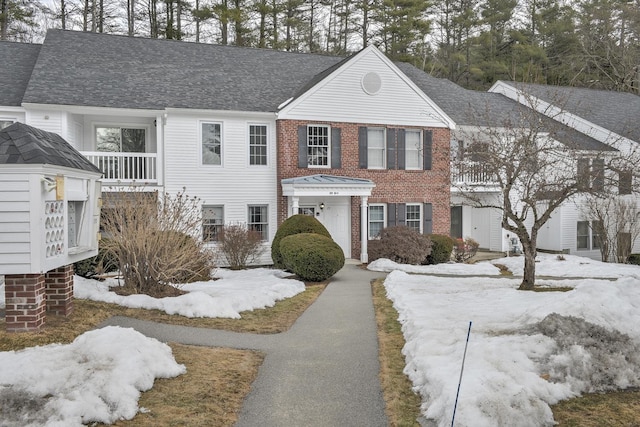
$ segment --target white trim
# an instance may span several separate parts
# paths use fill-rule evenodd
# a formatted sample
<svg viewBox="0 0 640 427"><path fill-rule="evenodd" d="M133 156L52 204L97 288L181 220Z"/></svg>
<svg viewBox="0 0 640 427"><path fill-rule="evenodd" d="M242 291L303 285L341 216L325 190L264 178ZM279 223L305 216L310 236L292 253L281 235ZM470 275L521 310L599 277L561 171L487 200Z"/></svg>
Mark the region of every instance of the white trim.
<svg viewBox="0 0 640 427"><path fill-rule="evenodd" d="M423 170L425 153L424 152L424 147L423 140L424 138L422 129L417 129L405 128L405 150L404 157L405 170ZM414 152L417 150L408 150L407 137L406 137L408 133L418 133L418 148L417 152L418 156L418 167L409 167L407 160L407 153L410 151Z"/></svg>
<svg viewBox="0 0 640 427"><path fill-rule="evenodd" d="M68 112L81 115L101 115L124 116L154 117L159 114L163 113L165 109L138 109L126 108L104 107L69 105L51 104L23 103L22 106L26 109L33 109L51 111L59 111Z"/></svg>
<svg viewBox="0 0 640 427"><path fill-rule="evenodd" d="M419 224L419 228L418 230L422 235L423 231L424 219L424 215L423 204L421 203L405 203L405 224L408 228L408 209L406 209L410 206L418 206L419 210L419 216L418 220Z"/></svg>
<svg viewBox="0 0 640 427"><path fill-rule="evenodd" d="M387 203L369 203L367 209L366 234L368 239L372 240L378 238L377 236L371 236L370 230L370 226L371 220L369 213L369 209L372 207L383 207L383 212L382 229L386 228L388 223L388 218ZM375 221L378 222L380 221Z"/></svg>
<svg viewBox="0 0 640 427"><path fill-rule="evenodd" d="M332 127L327 124L320 124L310 123L306 125L307 130L306 137L307 156L308 156L309 140L309 128L314 127L319 128L323 128L327 129L327 165L311 165L307 160L307 169L331 169L332 161L331 154L332 156ZM316 147L321 147L320 145Z"/></svg>
<svg viewBox="0 0 640 427"><path fill-rule="evenodd" d="M372 126L366 128L367 132L367 169L374 170L386 170L388 165L387 152L387 127L382 127ZM371 166L370 163L369 153L371 149L370 144L369 130L374 131L382 130L382 166ZM379 148L375 149L379 151Z"/></svg>
<svg viewBox="0 0 640 427"><path fill-rule="evenodd" d="M270 136L271 129L269 123L259 122L252 122L250 121L246 123L246 146L247 151L246 160L247 167L252 168L264 168L269 167L272 161L269 154L271 145ZM251 126L264 126L266 129L266 147L266 164L262 165L258 164L251 164L251 134L250 130Z"/></svg>
<svg viewBox="0 0 640 427"><path fill-rule="evenodd" d="M214 120L207 120L203 119L198 121L198 152L199 166L201 167L208 168L212 167L216 168L220 168L224 166L224 156L225 152L224 141L225 141L224 134L224 127L223 122ZM203 154L203 141L202 128L204 124L216 124L220 126L220 164L214 164L204 163Z"/></svg>
<svg viewBox="0 0 640 427"><path fill-rule="evenodd" d="M102 128L137 129L141 129L145 130L145 149L144 153L149 153L148 149L150 144L150 125L146 124L130 123L125 123L117 121L111 122L107 122L97 121L95 122L91 122L92 132L92 140L95 151L98 151L97 142L97 128L101 127ZM117 152L123 152L121 149Z"/></svg>

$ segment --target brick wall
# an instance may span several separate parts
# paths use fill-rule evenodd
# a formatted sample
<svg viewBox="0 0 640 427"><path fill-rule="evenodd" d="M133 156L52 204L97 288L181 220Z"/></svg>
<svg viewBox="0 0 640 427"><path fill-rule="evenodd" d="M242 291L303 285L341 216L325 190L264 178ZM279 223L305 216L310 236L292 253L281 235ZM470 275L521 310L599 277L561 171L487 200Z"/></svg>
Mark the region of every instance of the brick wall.
<svg viewBox="0 0 640 427"><path fill-rule="evenodd" d="M74 272L73 265L66 265L50 271L45 274L45 288L47 312L58 315L67 316L73 311L73 278Z"/></svg>
<svg viewBox="0 0 640 427"><path fill-rule="evenodd" d="M426 128L433 132L432 169L427 171L421 170L382 170L360 169L358 161L358 127L363 126L379 126L381 125L328 122L313 122L290 120L279 120L277 124L278 198L278 225L287 218L287 198L282 195L282 190L279 183L281 179L318 174L338 175L372 180L376 184L368 203L431 203L433 207L433 232L448 235L450 231L450 130L443 128ZM309 168L298 168L298 126L310 124L328 124L332 127L341 127L341 169ZM352 197L352 257L357 258L360 254L360 197ZM406 126L387 125L388 128L411 128Z"/></svg>
<svg viewBox="0 0 640 427"><path fill-rule="evenodd" d="M46 308L45 293L45 282L43 274L14 274L5 276L5 318L7 331L20 331L37 330L44 324Z"/></svg>

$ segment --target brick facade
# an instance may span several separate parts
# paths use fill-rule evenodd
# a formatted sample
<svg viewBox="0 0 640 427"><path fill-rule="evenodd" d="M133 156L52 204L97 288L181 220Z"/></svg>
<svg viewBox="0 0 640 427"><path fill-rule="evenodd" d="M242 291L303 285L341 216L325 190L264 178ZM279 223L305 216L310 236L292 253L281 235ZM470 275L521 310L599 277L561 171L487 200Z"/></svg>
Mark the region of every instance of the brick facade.
<svg viewBox="0 0 640 427"><path fill-rule="evenodd" d="M280 180L288 178L318 174L324 174L369 179L376 184L368 203L431 203L433 208L433 233L449 235L450 231L450 130L446 128L424 128L433 132L432 143L432 170L379 170L359 168L358 141L358 128L362 126L381 127L377 124L299 121L295 120L279 120L277 123L278 225L287 218L287 198L282 195ZM341 129L341 169L319 168L298 168L298 126L308 124L327 124ZM356 258L360 257L360 197L351 197L351 230L352 252L351 257ZM400 128L407 129L413 127L388 125L387 128Z"/></svg>
<svg viewBox="0 0 640 427"><path fill-rule="evenodd" d="M45 274L14 274L5 276L5 294L6 304L5 313L6 329L11 332L39 330L45 322L46 312L58 315L68 316L73 311L73 265L66 265L50 271Z"/></svg>

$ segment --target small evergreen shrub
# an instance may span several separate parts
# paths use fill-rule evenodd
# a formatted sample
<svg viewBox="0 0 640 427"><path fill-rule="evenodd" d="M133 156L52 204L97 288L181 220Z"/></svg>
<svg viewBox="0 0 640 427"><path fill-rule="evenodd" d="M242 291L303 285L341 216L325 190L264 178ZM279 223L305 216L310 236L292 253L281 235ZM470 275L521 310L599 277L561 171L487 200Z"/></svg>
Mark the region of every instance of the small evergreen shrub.
<svg viewBox="0 0 640 427"><path fill-rule="evenodd" d="M427 256L423 262L425 264L434 264L445 263L450 261L454 245L454 240L450 237L446 235L434 234L430 235L432 245L431 248L431 253Z"/></svg>
<svg viewBox="0 0 640 427"><path fill-rule="evenodd" d="M118 270L118 261L110 252L105 249L104 240L99 242L99 252L96 256L74 263L74 272L78 275L87 278L91 278L97 274L110 273Z"/></svg>
<svg viewBox="0 0 640 427"><path fill-rule="evenodd" d="M431 241L429 237L420 233L415 230L405 226L396 226L383 229L378 240L369 241L368 250L369 260L372 261L379 258L387 258L398 263L418 265L431 253Z"/></svg>
<svg viewBox="0 0 640 427"><path fill-rule="evenodd" d="M330 238L323 235L312 233L299 233L284 237L280 242L280 250L283 262L285 267L300 277L300 280L316 282L323 281L331 277L344 266L345 258L342 250L339 245Z"/></svg>
<svg viewBox="0 0 640 427"><path fill-rule="evenodd" d="M476 254L479 247L479 243L471 238L468 237L464 239L459 238L455 240L453 251L454 259L459 263L467 262L469 260Z"/></svg>
<svg viewBox="0 0 640 427"><path fill-rule="evenodd" d="M636 265L640 265L640 254L638 253L632 253L634 254L630 254L627 260L627 263L630 264Z"/></svg>
<svg viewBox="0 0 640 427"><path fill-rule="evenodd" d="M271 254L274 265L277 268L286 268L283 262L280 247L280 241L284 238L288 236L300 233L313 233L325 236L331 239L331 235L323 225L314 217L307 215L298 214L290 217L283 222L279 227L274 237L271 247Z"/></svg>

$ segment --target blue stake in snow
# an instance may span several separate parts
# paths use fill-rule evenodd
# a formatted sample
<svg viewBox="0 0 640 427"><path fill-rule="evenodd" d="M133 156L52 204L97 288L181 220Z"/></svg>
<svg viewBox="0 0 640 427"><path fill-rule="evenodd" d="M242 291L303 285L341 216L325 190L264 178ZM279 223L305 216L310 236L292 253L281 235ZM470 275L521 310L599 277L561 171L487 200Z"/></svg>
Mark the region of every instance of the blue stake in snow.
<svg viewBox="0 0 640 427"><path fill-rule="evenodd" d="M458 384L454 407L453 412L451 427L454 427L454 423L457 406L460 389L462 377L464 369L464 365L466 357L467 348L469 340L472 323L470 320L469 324L467 336L464 351L462 362L461 370Z"/></svg>

